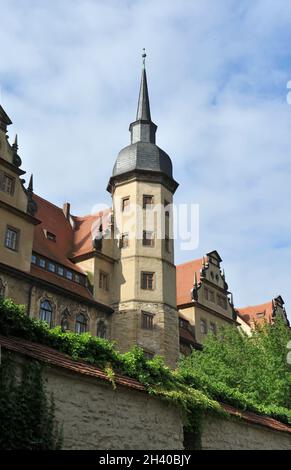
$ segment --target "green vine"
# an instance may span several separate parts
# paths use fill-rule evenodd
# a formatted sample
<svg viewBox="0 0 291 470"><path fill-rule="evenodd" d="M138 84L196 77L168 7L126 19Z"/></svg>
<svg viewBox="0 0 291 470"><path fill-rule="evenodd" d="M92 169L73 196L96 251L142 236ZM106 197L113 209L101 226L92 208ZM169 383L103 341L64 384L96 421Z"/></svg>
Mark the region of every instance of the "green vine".
<svg viewBox="0 0 291 470"><path fill-rule="evenodd" d="M225 374L221 372L221 378L217 377L218 372L216 359L223 348L218 339L212 338L214 355L209 353L209 359L207 359L207 346L203 353L193 351L192 355L181 362L179 368L175 371L170 370L165 364L163 358L156 356L150 360L146 359L141 348L135 347L125 354L118 352L114 343L98 337L93 337L87 333L79 335L71 332L62 333L61 328L50 329L46 323L28 317L25 312L25 308L15 304L10 300L0 301L0 334L7 336L15 336L49 346L69 355L75 360L82 359L103 369L114 388L116 388L115 373L123 374L135 379L142 383L151 395L158 397L167 403L177 405L181 411L186 432L190 434L193 444L193 435L196 448L200 446L202 419L206 412L229 418L229 414L225 412L220 403L229 403L241 410L249 410L257 413L271 416L291 425L291 410L278 401L271 404L253 398L251 394L238 390L237 386L227 383L227 377L236 374L232 364L236 348L236 343L240 344L241 340L240 336L234 337L230 329L228 341L222 344L234 344L230 357L230 364ZM3 369L2 376L3 384L9 388L12 378ZM205 373L204 359L208 361L209 372ZM256 388L256 380L252 380L251 371L246 367L247 371ZM53 408L47 413L52 423ZM238 353L238 365L242 360ZM229 356L225 353L221 361ZM8 407L10 402L6 393ZM56 445L51 440L49 445Z"/></svg>
<svg viewBox="0 0 291 470"><path fill-rule="evenodd" d="M62 432L55 423L55 411L53 398L47 398L42 377L42 366L35 360L27 360L20 369L20 377L17 376L18 369L11 353L6 352L1 355L0 376L0 449L4 450L41 450L60 449L62 444Z"/></svg>

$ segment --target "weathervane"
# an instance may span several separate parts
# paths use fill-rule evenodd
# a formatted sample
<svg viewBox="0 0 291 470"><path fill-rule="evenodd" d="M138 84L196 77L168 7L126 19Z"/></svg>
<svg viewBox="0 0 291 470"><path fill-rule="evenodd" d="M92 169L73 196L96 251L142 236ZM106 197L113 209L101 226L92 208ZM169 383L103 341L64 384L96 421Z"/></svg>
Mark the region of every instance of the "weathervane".
<svg viewBox="0 0 291 470"><path fill-rule="evenodd" d="M146 52L145 48L143 48L143 52L142 56L143 60L143 65L145 68L145 59L147 55Z"/></svg>

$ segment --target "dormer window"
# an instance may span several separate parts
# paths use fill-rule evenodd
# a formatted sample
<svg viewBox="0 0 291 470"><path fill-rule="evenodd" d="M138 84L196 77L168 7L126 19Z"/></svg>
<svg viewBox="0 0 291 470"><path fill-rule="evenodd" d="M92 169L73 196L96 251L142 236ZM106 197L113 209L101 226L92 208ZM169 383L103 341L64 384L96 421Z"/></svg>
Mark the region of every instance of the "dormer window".
<svg viewBox="0 0 291 470"><path fill-rule="evenodd" d="M45 235L47 239L51 241L56 242L56 235L53 233L46 230L45 231Z"/></svg>

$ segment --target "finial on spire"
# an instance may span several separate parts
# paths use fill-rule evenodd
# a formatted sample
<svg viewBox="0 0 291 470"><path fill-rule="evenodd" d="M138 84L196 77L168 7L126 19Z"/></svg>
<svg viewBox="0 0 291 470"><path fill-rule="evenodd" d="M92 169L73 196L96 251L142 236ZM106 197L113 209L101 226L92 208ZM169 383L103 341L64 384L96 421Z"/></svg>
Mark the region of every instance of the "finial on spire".
<svg viewBox="0 0 291 470"><path fill-rule="evenodd" d="M143 48L143 52L142 56L143 62L143 68L145 68L145 60L147 56L145 48Z"/></svg>

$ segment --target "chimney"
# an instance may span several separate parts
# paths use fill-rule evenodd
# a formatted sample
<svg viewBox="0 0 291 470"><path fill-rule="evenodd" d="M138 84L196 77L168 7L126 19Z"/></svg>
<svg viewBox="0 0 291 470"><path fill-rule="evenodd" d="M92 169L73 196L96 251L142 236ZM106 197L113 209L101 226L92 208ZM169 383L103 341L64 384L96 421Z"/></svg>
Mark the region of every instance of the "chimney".
<svg viewBox="0 0 291 470"><path fill-rule="evenodd" d="M70 203L67 202L63 204L63 211L64 215L69 222L70 220Z"/></svg>

